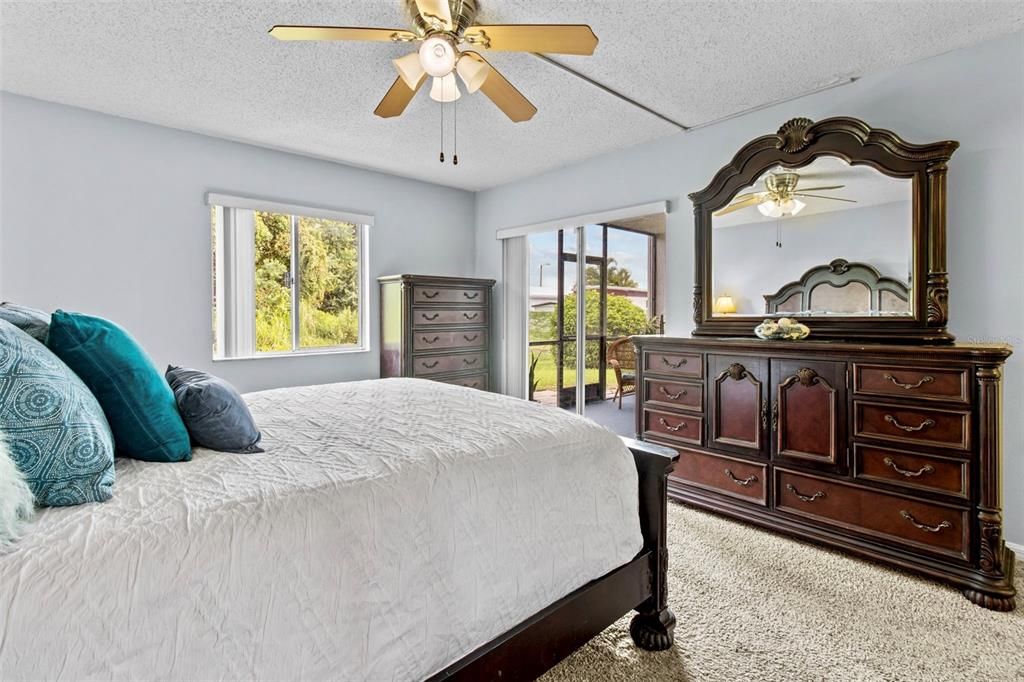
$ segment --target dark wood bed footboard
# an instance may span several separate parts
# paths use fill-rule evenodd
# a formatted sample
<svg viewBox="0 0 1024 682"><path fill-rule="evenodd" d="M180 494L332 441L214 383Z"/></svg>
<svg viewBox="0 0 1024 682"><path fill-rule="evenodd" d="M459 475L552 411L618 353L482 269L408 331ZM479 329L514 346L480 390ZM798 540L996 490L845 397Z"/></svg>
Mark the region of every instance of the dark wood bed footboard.
<svg viewBox="0 0 1024 682"><path fill-rule="evenodd" d="M622 438L634 457L639 479L639 514L644 546L633 560L571 593L429 678L431 682L443 680L533 680L565 658L629 611L637 611L630 625L630 633L635 643L643 649L655 651L671 648L676 618L667 606L667 477L678 459L676 451L655 444Z"/></svg>

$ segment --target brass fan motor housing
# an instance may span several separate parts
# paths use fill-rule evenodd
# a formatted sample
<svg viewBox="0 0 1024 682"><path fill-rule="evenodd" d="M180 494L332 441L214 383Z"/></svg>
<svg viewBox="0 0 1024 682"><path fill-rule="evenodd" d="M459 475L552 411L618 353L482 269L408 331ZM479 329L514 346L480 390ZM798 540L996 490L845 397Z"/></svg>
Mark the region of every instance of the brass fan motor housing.
<svg viewBox="0 0 1024 682"><path fill-rule="evenodd" d="M771 173L765 179L765 185L767 190L773 197L782 199L790 197L795 191L800 178L799 174L787 172L788 173Z"/></svg>
<svg viewBox="0 0 1024 682"><path fill-rule="evenodd" d="M479 0L448 0L453 24L452 34L461 37L468 28L472 26L479 11ZM419 13L415 0L406 0L406 7L416 31L422 35L426 35L435 31L434 27L429 24Z"/></svg>

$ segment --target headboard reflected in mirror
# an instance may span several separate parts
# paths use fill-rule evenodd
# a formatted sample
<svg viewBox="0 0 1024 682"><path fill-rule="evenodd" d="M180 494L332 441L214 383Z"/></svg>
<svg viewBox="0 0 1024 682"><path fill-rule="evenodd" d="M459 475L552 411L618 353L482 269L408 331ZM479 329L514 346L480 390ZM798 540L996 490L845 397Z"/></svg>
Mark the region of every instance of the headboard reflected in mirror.
<svg viewBox="0 0 1024 682"><path fill-rule="evenodd" d="M882 276L877 269L866 263L852 263L842 259L836 259L829 263L809 269L799 280L787 284L774 293L764 295L765 313L769 316L777 315L798 316L847 315L854 316L911 315L909 286L894 278Z"/></svg>

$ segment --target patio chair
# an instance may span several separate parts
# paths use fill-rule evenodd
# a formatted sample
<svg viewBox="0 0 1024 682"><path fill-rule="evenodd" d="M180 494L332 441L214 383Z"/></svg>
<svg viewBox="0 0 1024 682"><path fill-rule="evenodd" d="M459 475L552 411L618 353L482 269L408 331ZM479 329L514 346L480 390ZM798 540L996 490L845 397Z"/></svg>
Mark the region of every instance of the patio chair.
<svg viewBox="0 0 1024 682"><path fill-rule="evenodd" d="M615 341L609 345L607 353L608 364L614 371L617 385L613 400L618 400L618 408L622 410L623 397L628 393L634 393L636 388L636 358L635 349L629 337L625 337Z"/></svg>

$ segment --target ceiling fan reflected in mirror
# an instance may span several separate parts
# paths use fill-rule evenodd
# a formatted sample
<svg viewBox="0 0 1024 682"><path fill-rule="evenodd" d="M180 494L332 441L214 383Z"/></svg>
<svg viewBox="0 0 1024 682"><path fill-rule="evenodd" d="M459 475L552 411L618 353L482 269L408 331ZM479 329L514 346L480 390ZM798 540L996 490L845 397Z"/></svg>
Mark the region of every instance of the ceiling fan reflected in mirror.
<svg viewBox="0 0 1024 682"><path fill-rule="evenodd" d="M388 118L401 115L427 78L431 79L430 98L441 103L456 101L462 94L457 81L461 81L467 93L480 91L514 122L526 121L533 117L537 109L476 50L591 55L599 41L588 25L474 25L480 7L478 0L405 0L413 25L410 30L354 27L275 25L269 34L282 41L320 41L353 40L419 44L418 50L393 61L399 75L374 111L377 116Z"/></svg>
<svg viewBox="0 0 1024 682"><path fill-rule="evenodd" d="M817 186L798 190L798 186L801 176L796 172L770 172L764 179L765 190L746 193L736 196L731 204L717 211L712 215L721 216L749 207L756 206L759 212L766 217L778 218L795 216L808 205L799 198L818 199L851 203L858 203L854 200L838 197L808 193L841 189L846 185Z"/></svg>

